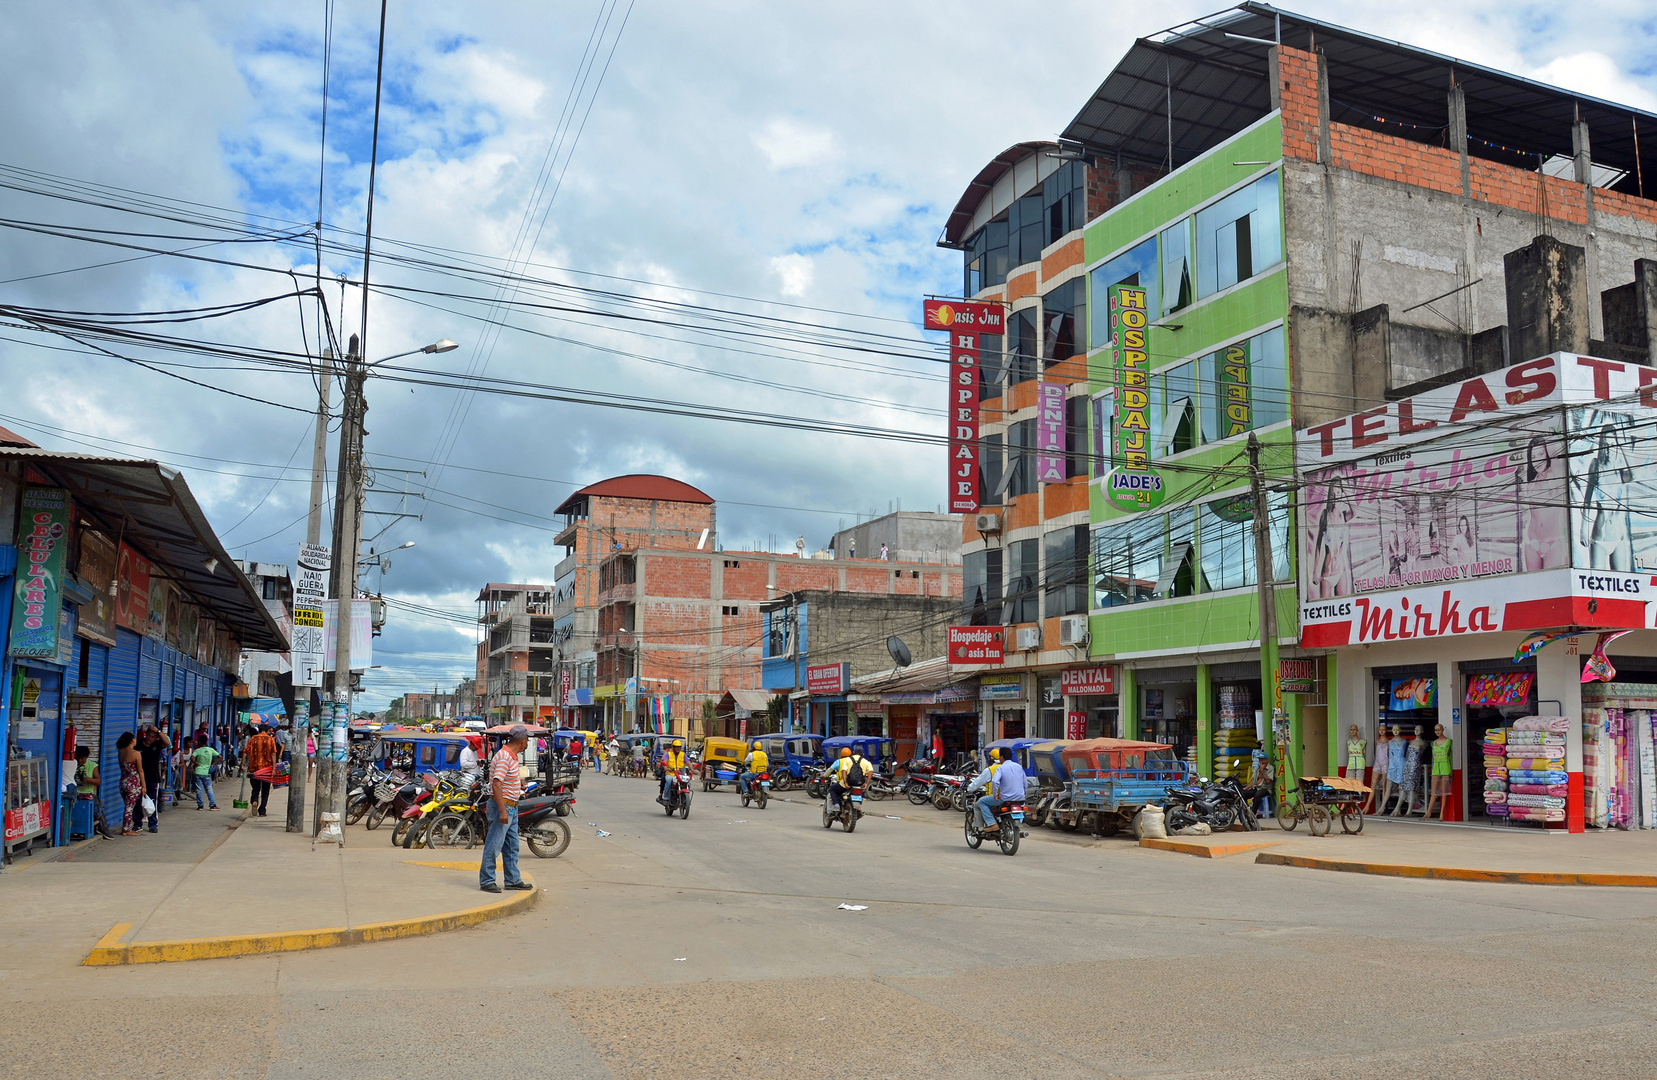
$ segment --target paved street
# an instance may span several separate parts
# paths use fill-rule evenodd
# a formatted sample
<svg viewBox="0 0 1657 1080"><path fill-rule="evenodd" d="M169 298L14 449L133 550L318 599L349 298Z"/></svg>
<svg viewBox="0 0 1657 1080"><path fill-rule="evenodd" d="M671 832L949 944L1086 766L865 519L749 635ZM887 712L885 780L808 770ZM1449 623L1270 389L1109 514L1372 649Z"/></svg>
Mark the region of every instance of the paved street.
<svg viewBox="0 0 1657 1080"><path fill-rule="evenodd" d="M1463 1077L1647 1075L1653 1033L1648 955L1657 943L1647 890L1434 883L1313 872L1144 851L1123 840L1079 841L1039 832L1012 858L964 847L956 815L879 803L854 835L821 830L817 804L796 793L759 813L725 793L698 794L689 820L666 819L651 799L653 783L589 775L583 784L572 851L556 862L526 862L548 892L528 915L436 937L280 956L104 969L39 964L25 943L0 943L0 990L17 1019L0 1041L15 1076L299 1077L448 1076L484 1060L525 1074L567 1077L1008 1076ZM294 843L292 859L312 858L307 843Z"/></svg>

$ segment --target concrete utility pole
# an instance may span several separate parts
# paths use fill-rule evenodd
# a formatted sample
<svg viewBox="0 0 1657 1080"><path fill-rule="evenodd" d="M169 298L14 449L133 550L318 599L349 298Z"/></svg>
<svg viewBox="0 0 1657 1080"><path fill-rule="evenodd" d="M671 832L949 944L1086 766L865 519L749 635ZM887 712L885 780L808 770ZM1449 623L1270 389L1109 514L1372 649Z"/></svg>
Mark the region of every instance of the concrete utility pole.
<svg viewBox="0 0 1657 1080"><path fill-rule="evenodd" d="M364 488L363 452L366 372L357 335L351 336L345 364L345 397L342 411L335 504L334 587L337 605L333 698L335 706L329 747L318 746L318 819L322 812L342 813L346 769L343 750L350 714L351 690L351 632L354 594L357 583L357 551L360 541ZM326 753L327 772L322 771Z"/></svg>
<svg viewBox="0 0 1657 1080"><path fill-rule="evenodd" d="M326 475L326 443L333 372L333 354L331 349L324 349L317 373L319 394L313 445L312 477L306 543L312 545L319 544ZM304 750L308 736L313 692L311 687L296 687L296 709L289 742L290 764L289 795L285 831L295 833L302 832L308 768L304 761ZM295 760L301 762L298 768L292 767Z"/></svg>
<svg viewBox="0 0 1657 1080"><path fill-rule="evenodd" d="M1264 713L1272 722L1271 746L1275 746L1275 723L1278 704L1278 636L1269 525L1269 512L1264 475L1260 462L1260 442L1252 430L1248 436L1247 446L1253 511L1252 526L1259 612L1260 642L1260 667L1262 679L1262 705Z"/></svg>

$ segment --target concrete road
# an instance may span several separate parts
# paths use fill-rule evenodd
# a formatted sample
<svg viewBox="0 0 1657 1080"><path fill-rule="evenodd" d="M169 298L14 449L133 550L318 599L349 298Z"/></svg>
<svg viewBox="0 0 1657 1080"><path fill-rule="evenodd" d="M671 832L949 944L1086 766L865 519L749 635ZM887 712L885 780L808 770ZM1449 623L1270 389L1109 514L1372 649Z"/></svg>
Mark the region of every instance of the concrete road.
<svg viewBox="0 0 1657 1080"><path fill-rule="evenodd" d="M1143 851L1122 840L1084 841L1038 832L1013 859L963 845L959 816L897 803L876 804L854 835L821 829L817 803L797 793L763 811L744 810L731 793L697 794L689 820L663 816L651 782L589 775L581 786L571 852L551 863L525 858L548 892L529 915L439 937L271 957L96 970L33 963L29 948L0 945L0 1058L15 1077L413 1078L466 1076L481 1064L507 1075L568 1078L1155 1077L1317 1078L1646 1077L1657 1073L1653 991L1657 900L1648 890L1439 883L1324 873Z"/></svg>

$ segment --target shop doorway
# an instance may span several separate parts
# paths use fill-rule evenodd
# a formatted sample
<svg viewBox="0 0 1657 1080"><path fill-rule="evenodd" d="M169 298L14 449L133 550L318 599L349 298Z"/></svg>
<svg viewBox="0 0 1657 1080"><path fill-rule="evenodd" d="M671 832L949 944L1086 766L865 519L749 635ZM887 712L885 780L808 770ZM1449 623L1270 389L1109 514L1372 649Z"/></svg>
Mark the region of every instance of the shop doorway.
<svg viewBox="0 0 1657 1080"><path fill-rule="evenodd" d="M936 715L932 716L932 729L942 740L946 762L958 755L974 753L978 748L978 716L974 713Z"/></svg>
<svg viewBox="0 0 1657 1080"><path fill-rule="evenodd" d="M1169 681L1146 686L1142 689L1141 738L1171 745L1177 758L1185 758L1194 743L1196 694L1195 673L1193 668L1191 681Z"/></svg>
<svg viewBox="0 0 1657 1080"><path fill-rule="evenodd" d="M901 763L914 759L916 750L918 707L911 706L893 706L889 707L890 736L895 740L897 758Z"/></svg>
<svg viewBox="0 0 1657 1080"><path fill-rule="evenodd" d="M996 712L1000 730L999 739L1017 739L1026 737L1027 723L1024 710L1005 710Z"/></svg>
<svg viewBox="0 0 1657 1080"><path fill-rule="evenodd" d="M1531 658L1519 664L1504 660L1462 663L1459 667L1461 686L1458 698L1464 709L1464 782L1462 794L1464 821L1478 820L1506 825L1509 820L1486 815L1483 794L1488 776L1482 747L1488 730L1510 726L1516 718L1538 715L1535 659Z"/></svg>
<svg viewBox="0 0 1657 1080"><path fill-rule="evenodd" d="M1384 785L1376 778L1377 813L1390 813L1397 808L1396 799L1408 796L1412 803L1405 815L1425 806L1430 788L1430 778L1422 779L1422 763L1430 764L1431 755L1428 749L1439 714L1439 693L1455 693L1455 688L1439 687L1436 665L1374 669L1378 724L1387 726L1394 740L1403 740L1407 756L1411 746L1419 746L1415 770L1394 784L1386 806L1379 803Z"/></svg>

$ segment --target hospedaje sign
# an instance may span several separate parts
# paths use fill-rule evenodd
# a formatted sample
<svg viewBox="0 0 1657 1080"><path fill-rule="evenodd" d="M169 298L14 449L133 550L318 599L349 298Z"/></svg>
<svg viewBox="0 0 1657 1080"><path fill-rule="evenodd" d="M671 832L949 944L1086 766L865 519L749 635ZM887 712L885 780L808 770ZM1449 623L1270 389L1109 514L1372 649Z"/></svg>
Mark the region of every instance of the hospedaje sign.
<svg viewBox="0 0 1657 1080"><path fill-rule="evenodd" d="M1106 477L1103 491L1108 502L1117 509L1130 512L1152 510L1163 503L1166 493L1165 480L1150 466L1148 381L1150 366L1147 337L1149 319L1146 290L1136 286L1118 284L1109 289L1109 328L1112 345L1111 361L1116 389L1111 432L1111 448L1114 467Z"/></svg>
<svg viewBox="0 0 1657 1080"><path fill-rule="evenodd" d="M950 513L976 513L981 505L981 447L979 441L979 396L980 334L1000 335L1005 332L1004 307L998 302L977 302L948 299L925 299L923 306L924 328L945 331L950 335L948 474L949 507Z"/></svg>
<svg viewBox="0 0 1657 1080"><path fill-rule="evenodd" d="M60 654L60 637L66 630L60 618L70 522L70 497L65 489L26 486L20 502L19 548L13 600L9 652L12 656L57 661Z"/></svg>

